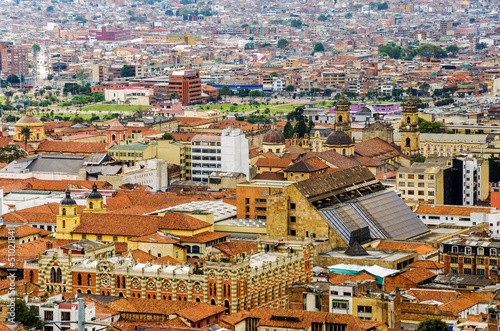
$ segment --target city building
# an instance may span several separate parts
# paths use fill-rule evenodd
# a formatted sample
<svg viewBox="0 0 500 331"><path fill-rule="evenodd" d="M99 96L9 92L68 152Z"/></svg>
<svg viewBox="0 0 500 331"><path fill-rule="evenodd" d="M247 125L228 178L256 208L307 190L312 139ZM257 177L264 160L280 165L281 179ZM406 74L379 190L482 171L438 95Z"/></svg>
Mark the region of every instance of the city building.
<svg viewBox="0 0 500 331"><path fill-rule="evenodd" d="M0 42L0 71L2 75L6 78L10 75L15 75L20 78L29 74L29 55L32 51L29 46L16 46L10 43Z"/></svg>
<svg viewBox="0 0 500 331"><path fill-rule="evenodd" d="M42 291L51 291L122 296L138 298L174 301L201 302L222 306L228 309L228 313L233 314L242 310L263 307L283 308L288 306L288 287L295 282L311 282L311 256L312 244L310 239L262 237L259 241L259 252L229 259L213 261L205 261L202 267L192 265L188 266L177 265L136 263L130 258L115 256L115 244L89 241L82 241L46 251L39 258L25 262L24 271L25 277L39 284ZM279 242L279 248L269 252L269 247L276 247ZM293 248L293 254L288 253Z"/></svg>
<svg viewBox="0 0 500 331"><path fill-rule="evenodd" d="M97 41L123 41L130 40L131 38L131 31L130 29L126 29L120 28L113 30L108 30L107 26L103 26L102 25L101 30L92 30L88 32L91 34L95 34L95 37Z"/></svg>
<svg viewBox="0 0 500 331"><path fill-rule="evenodd" d="M222 136L195 135L191 140L191 176L193 181L204 182L208 182L208 177L212 172L217 171L239 172L245 174L248 179L249 173L249 163L248 140L242 130L238 128L229 128L222 131Z"/></svg>
<svg viewBox="0 0 500 331"><path fill-rule="evenodd" d="M201 80L199 70L194 70L189 66L182 70L174 71L170 74L169 79L169 88L170 94L176 94L177 98L181 100L183 106L194 104L200 104L202 101L201 90Z"/></svg>
<svg viewBox="0 0 500 331"><path fill-rule="evenodd" d="M403 108L403 114L401 124L399 130L401 133L401 141L400 143L402 152L406 155L411 157L415 157L420 155L420 133L418 125L418 112L416 103L410 90L409 99L404 103Z"/></svg>

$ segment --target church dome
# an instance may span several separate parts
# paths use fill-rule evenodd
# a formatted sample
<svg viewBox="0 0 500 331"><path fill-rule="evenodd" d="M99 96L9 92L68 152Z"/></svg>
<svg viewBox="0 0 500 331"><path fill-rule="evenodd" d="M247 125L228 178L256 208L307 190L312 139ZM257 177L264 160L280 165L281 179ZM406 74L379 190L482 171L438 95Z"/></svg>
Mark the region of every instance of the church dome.
<svg viewBox="0 0 500 331"><path fill-rule="evenodd" d="M96 184L93 184L92 188L92 192L87 196L87 199L94 200L99 200L103 199L102 195L97 191L97 187Z"/></svg>
<svg viewBox="0 0 500 331"><path fill-rule="evenodd" d="M66 196L65 197L60 203L61 206L73 206L77 205L76 201L75 200L71 198L70 192L67 188L66 192Z"/></svg>
<svg viewBox="0 0 500 331"><path fill-rule="evenodd" d="M346 133L342 131L335 131L330 134L327 138L325 144L328 145L350 145L352 144L352 140L350 136Z"/></svg>
<svg viewBox="0 0 500 331"><path fill-rule="evenodd" d="M360 108L356 113L358 115L371 115L372 113L371 109L367 108L369 107L364 106Z"/></svg>
<svg viewBox="0 0 500 331"><path fill-rule="evenodd" d="M264 135L263 140L263 144L285 144L285 138L282 132L279 131L275 129L271 129Z"/></svg>
<svg viewBox="0 0 500 331"><path fill-rule="evenodd" d="M34 116L33 115L31 111L27 111L26 115L16 122L16 126L44 126L44 124L38 117Z"/></svg>

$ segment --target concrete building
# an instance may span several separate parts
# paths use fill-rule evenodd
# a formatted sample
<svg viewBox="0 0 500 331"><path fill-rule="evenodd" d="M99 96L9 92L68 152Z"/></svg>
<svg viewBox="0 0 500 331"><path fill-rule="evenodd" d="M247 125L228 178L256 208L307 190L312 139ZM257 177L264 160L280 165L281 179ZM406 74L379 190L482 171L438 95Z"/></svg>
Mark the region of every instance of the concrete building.
<svg viewBox="0 0 500 331"><path fill-rule="evenodd" d="M78 302L74 300L71 301L55 303L51 302L39 305L39 318L46 322L56 321L58 323L51 324L47 323L44 327L45 331L65 330L69 329L74 330L78 329ZM96 317L96 309L94 303L85 304L84 312L85 316L85 321L94 321ZM97 326L87 325L85 327L85 331L94 331Z"/></svg>
<svg viewBox="0 0 500 331"><path fill-rule="evenodd" d="M236 172L244 173L248 179L250 168L249 163L248 140L242 130L238 128L236 129L229 128L222 131L222 136L197 135L191 139L191 159L192 157L191 170L192 180L200 182L208 182L208 177L213 171Z"/></svg>
<svg viewBox="0 0 500 331"><path fill-rule="evenodd" d="M105 100L113 102L122 104L137 105L149 106L150 102L150 98L153 94L152 90L147 88L135 87L127 86L122 88L112 89L105 89Z"/></svg>
<svg viewBox="0 0 500 331"><path fill-rule="evenodd" d="M4 42L0 42L0 71L2 75L6 77L12 74L17 76L21 79L21 75L26 76L29 72L29 55L32 51L29 46L15 46L9 43Z"/></svg>

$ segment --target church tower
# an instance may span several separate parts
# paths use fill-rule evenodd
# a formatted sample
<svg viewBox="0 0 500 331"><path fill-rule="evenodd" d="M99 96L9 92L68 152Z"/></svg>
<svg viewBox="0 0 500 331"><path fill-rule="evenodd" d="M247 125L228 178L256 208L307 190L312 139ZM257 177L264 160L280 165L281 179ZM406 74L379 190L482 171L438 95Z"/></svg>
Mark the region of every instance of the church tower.
<svg viewBox="0 0 500 331"><path fill-rule="evenodd" d="M95 183L94 183L92 187L92 192L87 196L86 203L86 209L82 212L87 213L106 213L106 209L104 207L104 203L103 196L97 191L97 187Z"/></svg>
<svg viewBox="0 0 500 331"><path fill-rule="evenodd" d="M401 149L404 154L411 157L415 157L420 155L420 135L418 123L418 112L416 103L413 98L412 93L410 87L409 97L407 101L403 104L402 119L400 128L401 138Z"/></svg>
<svg viewBox="0 0 500 331"><path fill-rule="evenodd" d="M344 91L342 91L339 99L335 108L335 131L340 131L344 132L352 138L351 124L350 113L350 102L345 99Z"/></svg>
<svg viewBox="0 0 500 331"><path fill-rule="evenodd" d="M66 195L64 199L60 202L59 207L59 215L57 215L56 239L72 239L72 231L80 225L80 216L77 210L77 204L75 200L71 198L71 194L68 188L65 193Z"/></svg>

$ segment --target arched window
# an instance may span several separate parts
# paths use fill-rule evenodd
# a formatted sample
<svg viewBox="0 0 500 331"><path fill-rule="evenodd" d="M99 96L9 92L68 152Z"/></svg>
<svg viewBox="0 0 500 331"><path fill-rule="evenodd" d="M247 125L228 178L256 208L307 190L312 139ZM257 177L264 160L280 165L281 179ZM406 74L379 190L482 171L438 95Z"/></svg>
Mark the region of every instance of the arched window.
<svg viewBox="0 0 500 331"><path fill-rule="evenodd" d="M81 287L82 283L82 275L79 273L77 276L77 285L80 285Z"/></svg>
<svg viewBox="0 0 500 331"><path fill-rule="evenodd" d="M212 290L212 283L210 283L209 286L209 294L211 297L213 293Z"/></svg>
<svg viewBox="0 0 500 331"><path fill-rule="evenodd" d="M224 307L228 309L225 311L225 313L226 315L230 313L230 304L228 300L225 300L224 303Z"/></svg>
<svg viewBox="0 0 500 331"><path fill-rule="evenodd" d="M223 295L225 298L226 294L226 286L224 283L223 288Z"/></svg>
<svg viewBox="0 0 500 331"><path fill-rule="evenodd" d="M186 245L186 249L187 253L191 253L191 246L190 245Z"/></svg>
<svg viewBox="0 0 500 331"><path fill-rule="evenodd" d="M192 251L190 252L198 254L200 253L200 247L196 245L194 246L192 246Z"/></svg>
<svg viewBox="0 0 500 331"><path fill-rule="evenodd" d="M34 273L32 269L29 274L30 282L33 283L34 283Z"/></svg>
<svg viewBox="0 0 500 331"><path fill-rule="evenodd" d="M227 296L231 297L229 296L231 296L231 289L230 285L227 285Z"/></svg>
<svg viewBox="0 0 500 331"><path fill-rule="evenodd" d="M345 147L342 151L342 154L345 155L346 155L346 151Z"/></svg>
<svg viewBox="0 0 500 331"><path fill-rule="evenodd" d="M118 288L120 288L120 277L117 277L117 281L116 286Z"/></svg>
<svg viewBox="0 0 500 331"><path fill-rule="evenodd" d="M87 286L91 286L92 280L90 273L88 276L87 274Z"/></svg>
<svg viewBox="0 0 500 331"><path fill-rule="evenodd" d="M407 117L407 124L410 124L411 120L410 121L410 117Z"/></svg>
<svg viewBox="0 0 500 331"><path fill-rule="evenodd" d="M125 276L122 276L122 284L123 288L126 288L126 285Z"/></svg>
<svg viewBox="0 0 500 331"><path fill-rule="evenodd" d="M65 228L66 227L66 223L64 219L62 222L62 227Z"/></svg>
<svg viewBox="0 0 500 331"><path fill-rule="evenodd" d="M62 210L62 215L66 215L66 210L64 207Z"/></svg>
<svg viewBox="0 0 500 331"><path fill-rule="evenodd" d="M477 255L484 255L484 248L478 248L477 251Z"/></svg>
<svg viewBox="0 0 500 331"><path fill-rule="evenodd" d="M194 300L197 302L201 302L200 298L198 297Z"/></svg>
<svg viewBox="0 0 500 331"><path fill-rule="evenodd" d="M122 292L119 292L118 296L121 297L123 297L124 296Z"/></svg>
<svg viewBox="0 0 500 331"><path fill-rule="evenodd" d="M57 271L57 283L62 283L62 273L60 268L58 268Z"/></svg>
<svg viewBox="0 0 500 331"><path fill-rule="evenodd" d="M110 140L115 141L116 139L116 135L114 134L113 133L111 137L112 139Z"/></svg>
<svg viewBox="0 0 500 331"><path fill-rule="evenodd" d="M452 246L452 253L458 253L458 246Z"/></svg>
<svg viewBox="0 0 500 331"><path fill-rule="evenodd" d="M406 138L406 144L405 142L406 147L410 147L411 143L411 142L410 138Z"/></svg>
<svg viewBox="0 0 500 331"><path fill-rule="evenodd" d="M492 248L491 250L490 248L490 255L493 256L497 256L497 249Z"/></svg>
<svg viewBox="0 0 500 331"><path fill-rule="evenodd" d="M92 292L89 288L89 290L87 290L87 294L92 294Z"/></svg>
<svg viewBox="0 0 500 331"><path fill-rule="evenodd" d="M89 202L89 208L92 209L93 209L93 202Z"/></svg>
<svg viewBox="0 0 500 331"><path fill-rule="evenodd" d="M342 115L339 115L338 119L339 123L342 123L343 119Z"/></svg>
<svg viewBox="0 0 500 331"><path fill-rule="evenodd" d="M51 270L51 275L50 279L51 283L55 283L56 281L56 272L54 267L52 267Z"/></svg>
<svg viewBox="0 0 500 331"><path fill-rule="evenodd" d="M465 253L466 255L470 255L472 254L472 250L471 247L466 247L465 249Z"/></svg>
<svg viewBox="0 0 500 331"><path fill-rule="evenodd" d="M210 304L212 305L216 305L216 301L213 299L211 299Z"/></svg>
<svg viewBox="0 0 500 331"><path fill-rule="evenodd" d="M77 293L81 294L83 292L81 291L83 290L79 289L78 288Z"/></svg>

